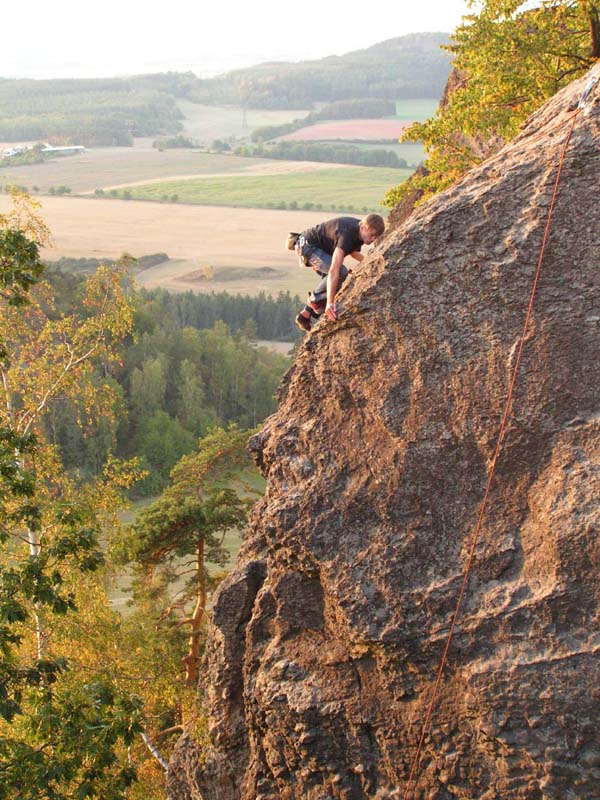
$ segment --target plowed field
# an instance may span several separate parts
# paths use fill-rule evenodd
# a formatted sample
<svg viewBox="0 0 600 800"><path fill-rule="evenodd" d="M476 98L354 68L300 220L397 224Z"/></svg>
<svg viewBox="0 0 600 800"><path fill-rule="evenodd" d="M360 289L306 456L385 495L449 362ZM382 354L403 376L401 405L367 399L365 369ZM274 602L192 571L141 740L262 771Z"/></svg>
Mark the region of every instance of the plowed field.
<svg viewBox="0 0 600 800"><path fill-rule="evenodd" d="M383 139L398 140L403 130L410 124L396 119L357 119L322 123L306 127L280 138L281 140L302 141L349 140L379 140Z"/></svg>

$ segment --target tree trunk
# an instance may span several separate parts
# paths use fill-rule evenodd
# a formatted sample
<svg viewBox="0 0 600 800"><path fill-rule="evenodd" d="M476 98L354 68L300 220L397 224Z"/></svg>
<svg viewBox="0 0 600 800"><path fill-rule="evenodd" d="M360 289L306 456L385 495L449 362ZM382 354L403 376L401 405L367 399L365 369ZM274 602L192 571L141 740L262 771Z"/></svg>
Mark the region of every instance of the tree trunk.
<svg viewBox="0 0 600 800"><path fill-rule="evenodd" d="M42 660L45 657L47 649L47 635L43 619L42 606L39 602L34 605L34 612L38 660ZM27 540L30 556L34 559L39 557L41 550L41 541L39 532L27 528ZM17 452L18 463L22 471L24 469L24 460L21 452Z"/></svg>
<svg viewBox="0 0 600 800"><path fill-rule="evenodd" d="M592 9L589 13L589 17L591 40L591 58L600 58L600 11L597 9Z"/></svg>
<svg viewBox="0 0 600 800"><path fill-rule="evenodd" d="M163 757L147 734L146 732L142 732L141 736L144 742L151 753L165 771L167 771L168 767L168 761Z"/></svg>
<svg viewBox="0 0 600 800"><path fill-rule="evenodd" d="M42 613L42 607L40 603L36 603L34 612L37 646L37 656L39 661L45 657L47 649L47 634ZM27 538L29 546L30 555L34 558L38 558L41 550L41 545L39 533L28 529L27 534Z"/></svg>
<svg viewBox="0 0 600 800"><path fill-rule="evenodd" d="M45 657L47 645L47 635L45 631L41 609L41 604L36 604L34 613L37 645L37 656L39 661ZM12 400L12 394L8 379L8 373L3 369L1 370L2 386L4 391L7 421L11 429L16 430L14 407ZM38 558L41 551L41 542L39 532L27 529L27 541L31 558ZM15 452L17 462L21 471L25 469L24 457L21 451L17 449Z"/></svg>
<svg viewBox="0 0 600 800"><path fill-rule="evenodd" d="M207 596L207 588L204 564L205 540L200 538L197 549L197 562L196 566L198 581L198 595L195 609L190 621L192 628L189 640L189 647L188 654L182 659L186 666L185 682L187 686L195 686L198 679L198 666L201 643L201 627L205 611Z"/></svg>

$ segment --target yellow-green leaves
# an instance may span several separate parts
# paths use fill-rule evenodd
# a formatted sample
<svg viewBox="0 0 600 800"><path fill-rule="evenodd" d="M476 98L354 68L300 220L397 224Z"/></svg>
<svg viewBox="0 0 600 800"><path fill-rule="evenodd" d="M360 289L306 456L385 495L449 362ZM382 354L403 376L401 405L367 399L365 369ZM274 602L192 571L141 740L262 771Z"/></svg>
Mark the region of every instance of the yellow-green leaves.
<svg viewBox="0 0 600 800"><path fill-rule="evenodd" d="M422 190L425 198L445 188L494 152L517 133L524 120L562 87L589 69L600 54L600 25L598 21L600 5L597 0L547 0L532 8L530 3L523 0L484 0L469 4L477 13L467 16L453 34L453 44L448 48L455 56L455 86L433 117L424 123L415 124L404 135L405 140L423 140L427 154L427 176L415 177L388 192L385 204L394 205L415 188Z"/></svg>

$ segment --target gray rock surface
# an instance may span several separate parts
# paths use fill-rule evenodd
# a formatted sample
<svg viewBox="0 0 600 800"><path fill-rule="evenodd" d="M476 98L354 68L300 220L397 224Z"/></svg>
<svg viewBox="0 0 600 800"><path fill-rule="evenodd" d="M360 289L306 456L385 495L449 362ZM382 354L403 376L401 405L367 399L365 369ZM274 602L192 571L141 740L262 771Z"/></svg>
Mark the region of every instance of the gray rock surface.
<svg viewBox="0 0 600 800"><path fill-rule="evenodd" d="M562 91L531 118L519 137L457 184L418 209L403 226L385 239L340 293L344 311L337 323L324 321L308 336L280 389L280 408L250 444L255 458L267 478L267 494L255 510L251 534L215 601L202 696L209 715L210 745L203 749L184 736L172 758L169 781L172 800L351 800L401 798L451 620L493 452L538 256L562 143L587 77ZM569 150L508 430L457 631L423 755L415 798L476 800L600 798L599 498L600 494L600 83L585 114L578 116Z"/></svg>

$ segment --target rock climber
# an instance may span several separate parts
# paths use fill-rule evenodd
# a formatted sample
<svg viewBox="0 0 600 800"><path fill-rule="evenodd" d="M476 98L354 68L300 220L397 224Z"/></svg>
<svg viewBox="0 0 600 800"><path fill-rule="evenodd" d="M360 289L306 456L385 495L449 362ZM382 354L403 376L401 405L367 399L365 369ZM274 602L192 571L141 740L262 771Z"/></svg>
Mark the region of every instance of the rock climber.
<svg viewBox="0 0 600 800"><path fill-rule="evenodd" d="M385 227L384 219L380 215L372 213L360 220L350 217L338 217L319 224L299 234L290 234L287 245L294 248L302 264L311 268L321 277L321 281L314 291L309 294L308 302L295 318L296 324L304 331L309 332L313 324L323 312L331 320L337 320L337 309L334 300L339 289L350 272L343 262L346 256L351 255L358 263L364 259L360 251L363 245L370 245L383 234Z"/></svg>

